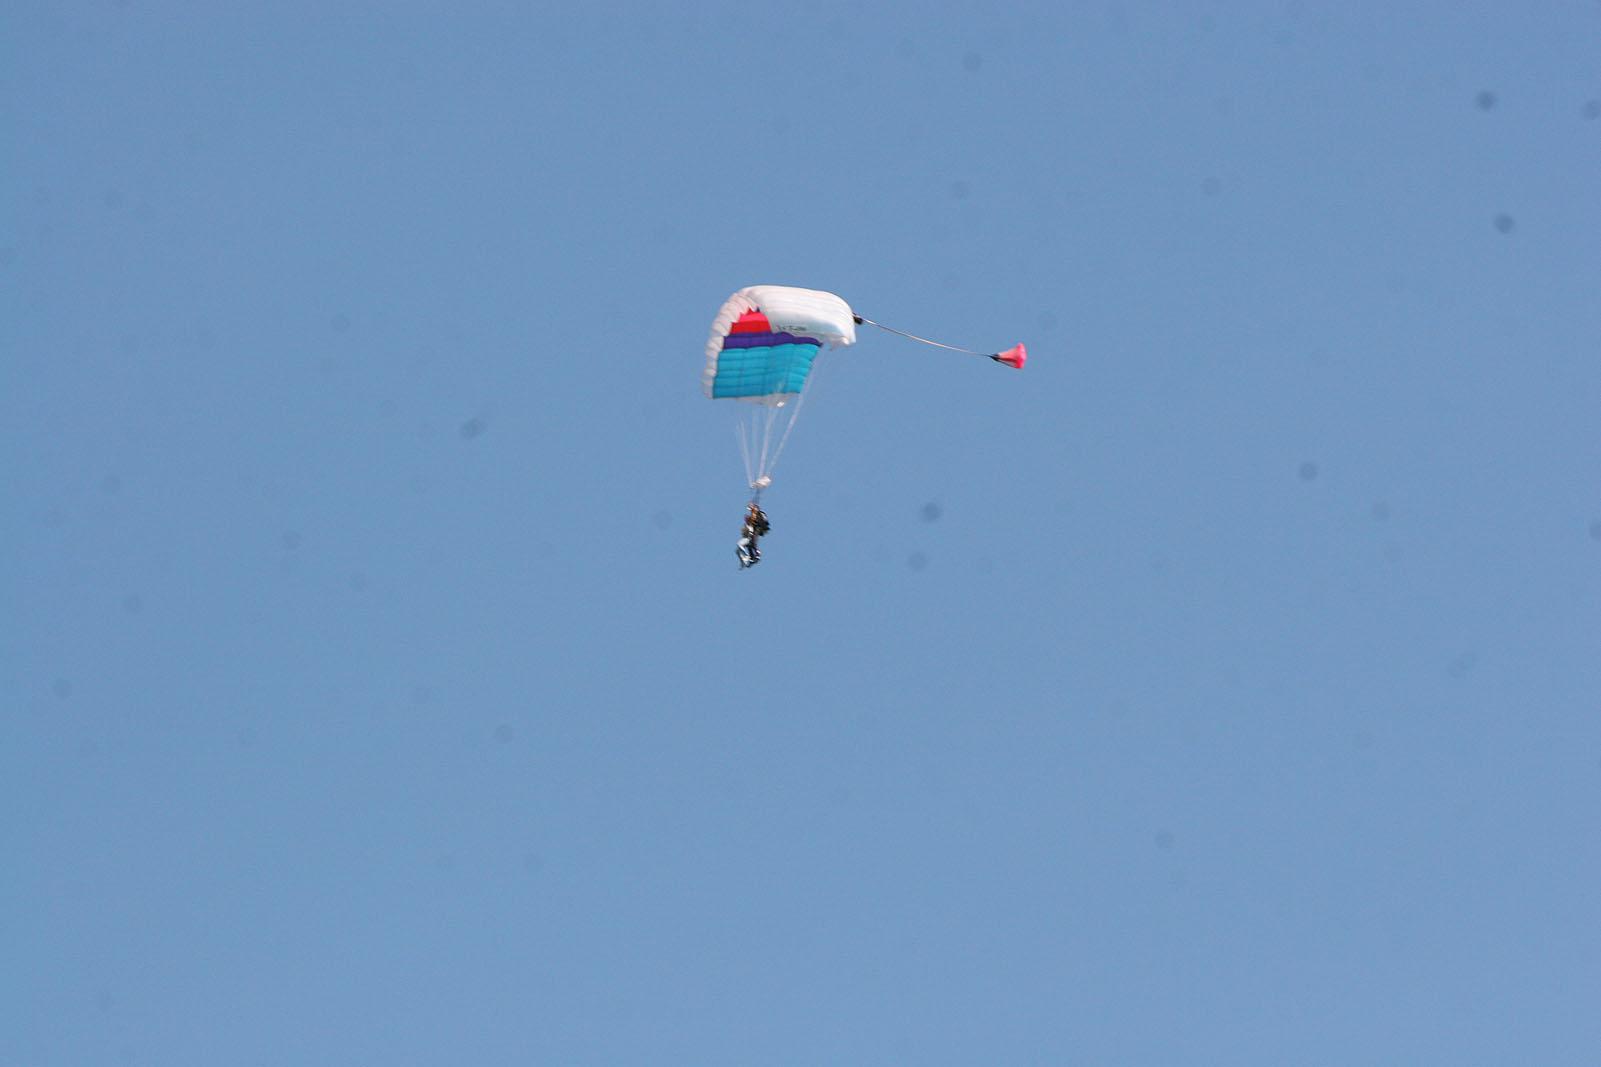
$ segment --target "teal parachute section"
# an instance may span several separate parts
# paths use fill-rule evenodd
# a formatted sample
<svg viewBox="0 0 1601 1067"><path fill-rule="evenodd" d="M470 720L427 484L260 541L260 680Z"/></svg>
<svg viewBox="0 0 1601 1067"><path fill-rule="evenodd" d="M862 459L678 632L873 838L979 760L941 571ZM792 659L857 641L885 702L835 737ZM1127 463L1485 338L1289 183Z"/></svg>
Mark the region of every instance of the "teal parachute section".
<svg viewBox="0 0 1601 1067"><path fill-rule="evenodd" d="M816 340L764 334L759 336L772 342L724 348L720 356L713 383L713 398L747 399L799 393L803 390L820 346ZM731 334L727 341L735 342L745 339L740 334Z"/></svg>

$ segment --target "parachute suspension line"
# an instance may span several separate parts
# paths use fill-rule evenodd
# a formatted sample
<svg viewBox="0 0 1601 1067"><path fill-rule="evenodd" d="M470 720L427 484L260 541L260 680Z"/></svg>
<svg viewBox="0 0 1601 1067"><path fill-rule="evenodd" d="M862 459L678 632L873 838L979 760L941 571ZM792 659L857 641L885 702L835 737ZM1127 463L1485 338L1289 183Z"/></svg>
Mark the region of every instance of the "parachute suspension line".
<svg viewBox="0 0 1601 1067"><path fill-rule="evenodd" d="M861 316L854 316L854 321L858 324L872 325L878 328L911 340L944 349L958 352L992 358L992 354L946 344L909 333L881 324Z"/></svg>
<svg viewBox="0 0 1601 1067"><path fill-rule="evenodd" d="M736 425L747 475L747 484L757 494L771 482L771 476L793 430L817 372L815 361L798 393L785 398L782 404L748 405Z"/></svg>
<svg viewBox="0 0 1601 1067"><path fill-rule="evenodd" d="M813 362L799 393L795 400L795 407L785 428L773 457L773 465L775 468L779 456L782 452L798 420L800 412L806 398L810 391L818 369L817 357L821 355L820 351L813 358ZM771 469L764 473L771 474Z"/></svg>
<svg viewBox="0 0 1601 1067"><path fill-rule="evenodd" d="M788 414L783 408L775 406L765 408L764 428L759 476L768 475L774 458L772 444L778 422L782 414Z"/></svg>
<svg viewBox="0 0 1601 1067"><path fill-rule="evenodd" d="M770 461L775 458L772 443L776 421L784 409L766 405L745 405L735 427L740 444L746 472L748 485L755 487L760 479L769 474Z"/></svg>
<svg viewBox="0 0 1601 1067"><path fill-rule="evenodd" d="M752 452L754 460L749 476L748 481L752 486L767 473L773 430L777 409L771 406L764 405L752 408L745 416L752 438Z"/></svg>
<svg viewBox="0 0 1601 1067"><path fill-rule="evenodd" d="M750 424L742 417L735 425L735 431L739 441L748 483L754 483L756 478L755 469L755 461L752 451Z"/></svg>

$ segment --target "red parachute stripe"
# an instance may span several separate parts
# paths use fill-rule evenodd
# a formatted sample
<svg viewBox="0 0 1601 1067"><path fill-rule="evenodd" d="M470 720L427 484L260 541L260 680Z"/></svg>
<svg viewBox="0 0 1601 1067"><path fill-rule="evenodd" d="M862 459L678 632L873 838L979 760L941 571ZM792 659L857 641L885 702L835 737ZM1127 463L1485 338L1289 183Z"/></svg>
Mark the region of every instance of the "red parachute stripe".
<svg viewBox="0 0 1601 1067"><path fill-rule="evenodd" d="M730 328L730 333L762 333L771 332L771 324L765 315L758 310L745 312Z"/></svg>

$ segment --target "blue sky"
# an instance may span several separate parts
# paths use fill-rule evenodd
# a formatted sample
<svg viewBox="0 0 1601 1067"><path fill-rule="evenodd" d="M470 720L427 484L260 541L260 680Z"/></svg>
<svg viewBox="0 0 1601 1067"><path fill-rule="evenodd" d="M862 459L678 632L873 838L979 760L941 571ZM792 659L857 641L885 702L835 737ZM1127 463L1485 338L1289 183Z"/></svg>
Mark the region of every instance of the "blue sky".
<svg viewBox="0 0 1601 1067"><path fill-rule="evenodd" d="M1578 1063L1601 1047L1601 802L1600 99L1597 4L1300 4L659 6L164 4L17 4L1 15L0 428L6 475L0 654L1 1063ZM825 360L772 490L763 565L742 575L732 557L745 490L731 412L698 392L707 323L731 290L762 282L830 289L879 322L979 349L1029 344L1023 373L874 334Z"/></svg>

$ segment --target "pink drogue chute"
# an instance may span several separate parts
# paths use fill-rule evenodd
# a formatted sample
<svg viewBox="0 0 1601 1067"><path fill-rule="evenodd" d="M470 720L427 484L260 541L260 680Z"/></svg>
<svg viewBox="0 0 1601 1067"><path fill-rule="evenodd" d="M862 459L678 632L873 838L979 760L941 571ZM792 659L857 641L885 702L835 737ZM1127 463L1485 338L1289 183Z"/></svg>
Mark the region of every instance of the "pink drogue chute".
<svg viewBox="0 0 1601 1067"><path fill-rule="evenodd" d="M1016 369L1022 369L1027 359L1026 347L1021 343L1001 353L991 355L990 358L996 361L1010 366Z"/></svg>
<svg viewBox="0 0 1601 1067"><path fill-rule="evenodd" d="M1003 364L1023 370L1023 364L1028 361L1028 350L1019 344L1015 344L1005 352L999 352L988 358L995 360L999 364Z"/></svg>

